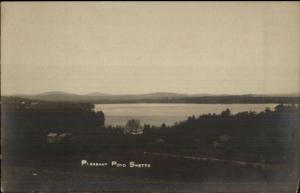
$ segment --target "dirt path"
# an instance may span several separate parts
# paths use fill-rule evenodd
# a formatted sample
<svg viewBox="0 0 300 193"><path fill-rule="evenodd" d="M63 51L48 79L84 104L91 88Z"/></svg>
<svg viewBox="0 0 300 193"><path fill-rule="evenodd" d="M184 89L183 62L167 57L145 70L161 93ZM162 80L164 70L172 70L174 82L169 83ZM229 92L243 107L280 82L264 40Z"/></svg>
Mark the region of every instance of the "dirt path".
<svg viewBox="0 0 300 193"><path fill-rule="evenodd" d="M269 164L257 162L250 162L234 160L228 160L216 158L208 157L201 156L203 157L190 156L176 155L177 154L162 153L148 152L144 152L145 155L160 156L176 158L193 160L202 161L221 162L227 163L238 166L249 166L257 168L270 169L282 169L286 167L284 164Z"/></svg>

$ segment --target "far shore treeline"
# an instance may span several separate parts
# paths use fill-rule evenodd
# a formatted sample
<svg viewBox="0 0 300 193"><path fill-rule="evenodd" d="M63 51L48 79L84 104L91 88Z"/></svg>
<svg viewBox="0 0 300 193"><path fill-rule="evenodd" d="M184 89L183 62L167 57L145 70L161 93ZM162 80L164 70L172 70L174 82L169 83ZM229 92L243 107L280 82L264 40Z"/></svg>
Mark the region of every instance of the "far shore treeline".
<svg viewBox="0 0 300 193"><path fill-rule="evenodd" d="M257 104L268 103L279 104L296 103L300 103L300 98L299 94L275 95L256 95L252 94L240 95L227 95L191 94L183 94L162 92L146 94L116 95L103 94L99 93L89 94L83 95L61 92L49 92L40 94L32 95L14 95L9 97L22 98L32 100L52 101L59 102L78 102L98 104L111 103L184 103L207 104Z"/></svg>

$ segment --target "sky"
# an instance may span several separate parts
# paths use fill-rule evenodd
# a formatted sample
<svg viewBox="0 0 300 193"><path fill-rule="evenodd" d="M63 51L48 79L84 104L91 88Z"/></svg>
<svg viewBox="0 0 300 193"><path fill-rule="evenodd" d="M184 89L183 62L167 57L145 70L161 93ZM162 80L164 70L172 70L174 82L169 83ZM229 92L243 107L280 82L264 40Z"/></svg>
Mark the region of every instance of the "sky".
<svg viewBox="0 0 300 193"><path fill-rule="evenodd" d="M161 92L172 92L194 94L204 93L215 94L268 94L299 93L300 87L300 2L135 2L1 2L1 91L3 95L10 94L33 94L51 91L61 91L82 94L97 92L112 94L131 94Z"/></svg>

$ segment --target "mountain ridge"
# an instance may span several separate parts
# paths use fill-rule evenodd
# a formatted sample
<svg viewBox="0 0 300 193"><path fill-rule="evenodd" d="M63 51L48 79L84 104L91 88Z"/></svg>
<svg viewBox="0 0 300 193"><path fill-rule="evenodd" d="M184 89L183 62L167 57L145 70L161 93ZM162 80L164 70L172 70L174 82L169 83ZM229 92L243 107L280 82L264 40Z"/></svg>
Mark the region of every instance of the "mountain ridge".
<svg viewBox="0 0 300 193"><path fill-rule="evenodd" d="M241 95L233 94L187 94L172 92L157 92L142 94L109 94L98 92L93 92L85 94L77 94L60 91L51 91L42 93L29 95L20 94L14 95L9 95L11 96L34 100L54 101L71 102L89 102L93 103L102 102L135 102L175 102L173 103L184 101L188 98L188 101L196 101L200 99L207 101L211 99L222 101L226 98L238 98L237 101L241 99L249 98L253 99L254 98L299 98L299 94L293 93L295 94L285 94L287 95L281 94L273 95L251 94L245 94Z"/></svg>

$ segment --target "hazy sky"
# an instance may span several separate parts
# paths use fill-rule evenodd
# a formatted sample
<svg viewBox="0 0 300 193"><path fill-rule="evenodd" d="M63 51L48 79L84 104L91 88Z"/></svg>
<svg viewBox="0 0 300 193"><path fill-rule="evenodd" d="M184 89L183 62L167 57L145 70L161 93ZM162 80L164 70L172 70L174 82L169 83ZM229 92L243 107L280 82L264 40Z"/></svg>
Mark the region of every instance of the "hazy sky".
<svg viewBox="0 0 300 193"><path fill-rule="evenodd" d="M69 3L49 2L2 2L1 11L1 52L2 94L22 93L27 94L49 91L62 91L82 94L92 92L98 92L118 94L147 93L160 91L185 93L238 94L255 93L259 94L290 93L299 92L300 60L300 3L294 2L279 2L275 3L249 2L230 3L226 2L122 2Z"/></svg>

